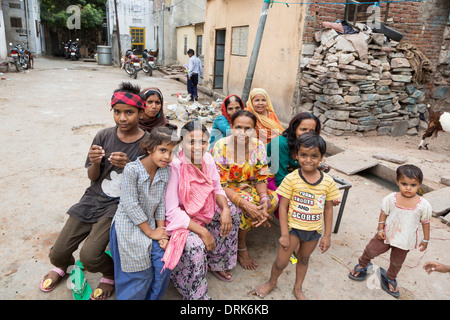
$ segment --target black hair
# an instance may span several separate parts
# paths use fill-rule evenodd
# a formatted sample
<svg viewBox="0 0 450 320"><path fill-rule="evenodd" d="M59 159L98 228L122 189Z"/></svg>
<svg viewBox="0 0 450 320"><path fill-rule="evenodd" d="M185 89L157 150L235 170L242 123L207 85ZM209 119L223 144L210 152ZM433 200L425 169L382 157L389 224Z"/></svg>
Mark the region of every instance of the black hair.
<svg viewBox="0 0 450 320"><path fill-rule="evenodd" d="M195 53L193 49L189 49L187 52L188 56L189 54L193 54L194 56Z"/></svg>
<svg viewBox="0 0 450 320"><path fill-rule="evenodd" d="M326 143L325 141L321 136L314 132L305 132L298 138L295 144L294 149L295 154L297 154L301 147L304 147L309 149L317 147L319 151L322 156L326 153Z"/></svg>
<svg viewBox="0 0 450 320"><path fill-rule="evenodd" d="M133 85L132 83L128 82L122 82L119 86L119 88L113 91L116 92L130 92L134 94L139 95L143 100L143 97L141 93L141 90L139 85Z"/></svg>
<svg viewBox="0 0 450 320"><path fill-rule="evenodd" d="M254 126L254 128L256 128L257 120L256 116L251 112L247 110L239 110L232 115L231 120L231 124L233 125L236 118L243 116L247 117L252 119Z"/></svg>
<svg viewBox="0 0 450 320"><path fill-rule="evenodd" d="M239 96L235 95L231 95L231 96L227 98L224 102L225 106L225 108L233 101L235 101L238 102L241 108L241 109L245 109L244 104L242 100ZM234 97L234 100L233 99Z"/></svg>
<svg viewBox="0 0 450 320"><path fill-rule="evenodd" d="M321 124L319 120L316 116L311 113L307 112L301 112L292 118L289 124L289 125L282 134L284 136L288 139L287 140L288 147L293 155L297 154L293 152L297 139L296 134L296 130L303 120L308 119L313 119L316 123L315 132L320 135L321 128Z"/></svg>
<svg viewBox="0 0 450 320"><path fill-rule="evenodd" d="M181 132L180 137L182 141L184 136L184 135L191 132L196 130L200 130L207 135L208 139L210 135L208 129L204 126L202 122L198 120L188 121L181 129Z"/></svg>
<svg viewBox="0 0 450 320"><path fill-rule="evenodd" d="M416 180L421 184L423 180L423 173L420 168L414 165L410 164L406 164L406 165L399 166L396 171L396 180L398 181L401 177L405 177Z"/></svg>
<svg viewBox="0 0 450 320"><path fill-rule="evenodd" d="M145 101L151 96L153 95L157 95L157 96L161 102L161 104L163 103L163 99L162 94L158 91L154 89L150 89L146 91L143 94L141 93L142 96Z"/></svg>
<svg viewBox="0 0 450 320"><path fill-rule="evenodd" d="M177 133L177 126L169 123L165 124L165 125L153 128L148 136L142 141L140 145L141 149L145 152L149 151L153 153L158 146L164 144L177 145L181 140Z"/></svg>

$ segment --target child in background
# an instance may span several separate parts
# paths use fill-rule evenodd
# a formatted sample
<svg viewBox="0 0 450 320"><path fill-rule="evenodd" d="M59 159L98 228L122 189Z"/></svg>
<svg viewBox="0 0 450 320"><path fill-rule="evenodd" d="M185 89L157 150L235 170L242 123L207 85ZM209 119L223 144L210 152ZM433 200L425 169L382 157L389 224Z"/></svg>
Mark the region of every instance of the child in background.
<svg viewBox="0 0 450 320"><path fill-rule="evenodd" d="M141 141L148 134L138 127L138 123L144 112L145 102L140 94L140 88L129 83L122 83L119 89L115 90L111 99L111 109L114 113L115 127L107 128L98 132L94 139L85 164L91 184L86 190L80 201L68 210L69 217L51 250L49 255L50 261L55 267L44 276L40 284L40 289L45 292L52 291L65 275L68 267L75 264L73 254L81 243L86 239L80 250L80 260L87 271L94 273L99 272L103 274L97 289L101 289L102 293L98 298L91 295L91 299L101 300L109 297L114 289L114 271L113 260L105 251L109 241L110 226L119 202L121 177L123 169L128 162L133 161L143 153L139 146Z"/></svg>
<svg viewBox="0 0 450 320"><path fill-rule="evenodd" d="M118 300L160 300L166 290L170 279L170 270L161 271L164 264L161 260L168 242L168 234L165 228L165 193L170 174L169 164L172 160L172 149L180 142L175 136L177 127L166 123L166 125L154 128L142 142L141 147L147 154L126 165L123 173L122 192L118 209L113 220L110 236L110 246L112 257L114 261L116 296Z"/></svg>
<svg viewBox="0 0 450 320"><path fill-rule="evenodd" d="M361 281L365 280L368 274L368 268L372 259L386 252L390 249L390 264L387 272L381 268L381 283L383 290L395 297L399 297L400 293L397 286L396 278L400 270L408 252L412 249L417 248L417 233L420 223L422 224L424 237L419 246L423 252L427 247L430 237L430 221L432 213L432 209L430 203L424 198L417 194L423 179L423 172L416 166L407 164L397 168L396 173L396 180L400 190L401 191L392 193L385 197L382 201L377 233L368 244L359 260L359 262L349 274L349 278L357 281Z"/></svg>
<svg viewBox="0 0 450 320"><path fill-rule="evenodd" d="M326 151L326 143L316 132L308 132L301 135L294 146L294 150L301 167L287 175L277 190L280 197L279 217L281 230L280 245L277 257L272 266L270 280L256 288L255 294L263 298L276 286L278 278L289 263L292 252L298 248L297 252L298 262L296 266L296 277L293 292L297 299L301 300L306 299L302 290L302 286L308 267L309 258L321 238L319 246L322 253L329 249L331 242L333 207L333 201L341 196L332 177L320 170L320 165ZM323 222L326 226L323 233Z"/></svg>

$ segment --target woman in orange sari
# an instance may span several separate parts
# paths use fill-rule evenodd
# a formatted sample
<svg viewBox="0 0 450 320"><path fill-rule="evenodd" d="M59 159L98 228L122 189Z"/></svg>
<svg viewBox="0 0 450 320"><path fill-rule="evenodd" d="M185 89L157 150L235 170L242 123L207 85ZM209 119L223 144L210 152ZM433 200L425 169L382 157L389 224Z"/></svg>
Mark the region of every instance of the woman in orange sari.
<svg viewBox="0 0 450 320"><path fill-rule="evenodd" d="M257 138L261 141L266 145L274 138L280 135L284 130L284 129L277 117L273 108L270 98L268 94L264 89L260 88L255 88L250 92L246 107L246 109L255 115L257 119L257 123L256 128Z"/></svg>

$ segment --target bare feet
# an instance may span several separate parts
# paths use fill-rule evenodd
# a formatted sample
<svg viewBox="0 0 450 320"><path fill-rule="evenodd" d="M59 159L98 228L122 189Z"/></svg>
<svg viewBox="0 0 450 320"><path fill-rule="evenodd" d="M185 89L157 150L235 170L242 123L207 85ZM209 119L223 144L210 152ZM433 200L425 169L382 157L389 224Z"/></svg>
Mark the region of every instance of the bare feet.
<svg viewBox="0 0 450 320"><path fill-rule="evenodd" d="M308 300L307 297L306 297L300 287L300 289L293 288L293 293L297 299L298 300Z"/></svg>
<svg viewBox="0 0 450 320"><path fill-rule="evenodd" d="M267 282L257 287L256 288L254 294L255 295L261 298L264 298L276 285L276 283L272 283L269 281L267 281Z"/></svg>
<svg viewBox="0 0 450 320"><path fill-rule="evenodd" d="M92 301L93 300L103 300L109 298L114 290L114 280L109 277L102 277L99 284L94 292L91 296ZM101 293L99 296L95 297L95 291L97 291L97 289L101 289Z"/></svg>
<svg viewBox="0 0 450 320"><path fill-rule="evenodd" d="M251 259L247 250L247 248L242 248L244 249L238 249L238 252L237 257L239 262L244 269L251 270L256 270L256 269L258 265L253 259Z"/></svg>

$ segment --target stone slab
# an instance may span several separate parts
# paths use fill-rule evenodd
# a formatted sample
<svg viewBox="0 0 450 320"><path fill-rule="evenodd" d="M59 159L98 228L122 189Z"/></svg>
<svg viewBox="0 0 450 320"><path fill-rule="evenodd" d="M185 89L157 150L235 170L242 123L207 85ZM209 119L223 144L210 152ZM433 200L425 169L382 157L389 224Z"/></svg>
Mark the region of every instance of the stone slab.
<svg viewBox="0 0 450 320"><path fill-rule="evenodd" d="M326 162L328 164L334 169L347 175L352 175L378 165L379 162L370 156L368 155L363 155L348 151L345 151L329 157L327 157Z"/></svg>
<svg viewBox="0 0 450 320"><path fill-rule="evenodd" d="M432 207L433 215L434 216L440 216L445 214L450 211L450 187L446 187L444 188L435 190L424 194L424 198L429 201Z"/></svg>
<svg viewBox="0 0 450 320"><path fill-rule="evenodd" d="M383 160L399 164L402 164L406 162L407 160L407 158L403 156L390 153L391 152L380 151L373 155L374 158L381 160Z"/></svg>

